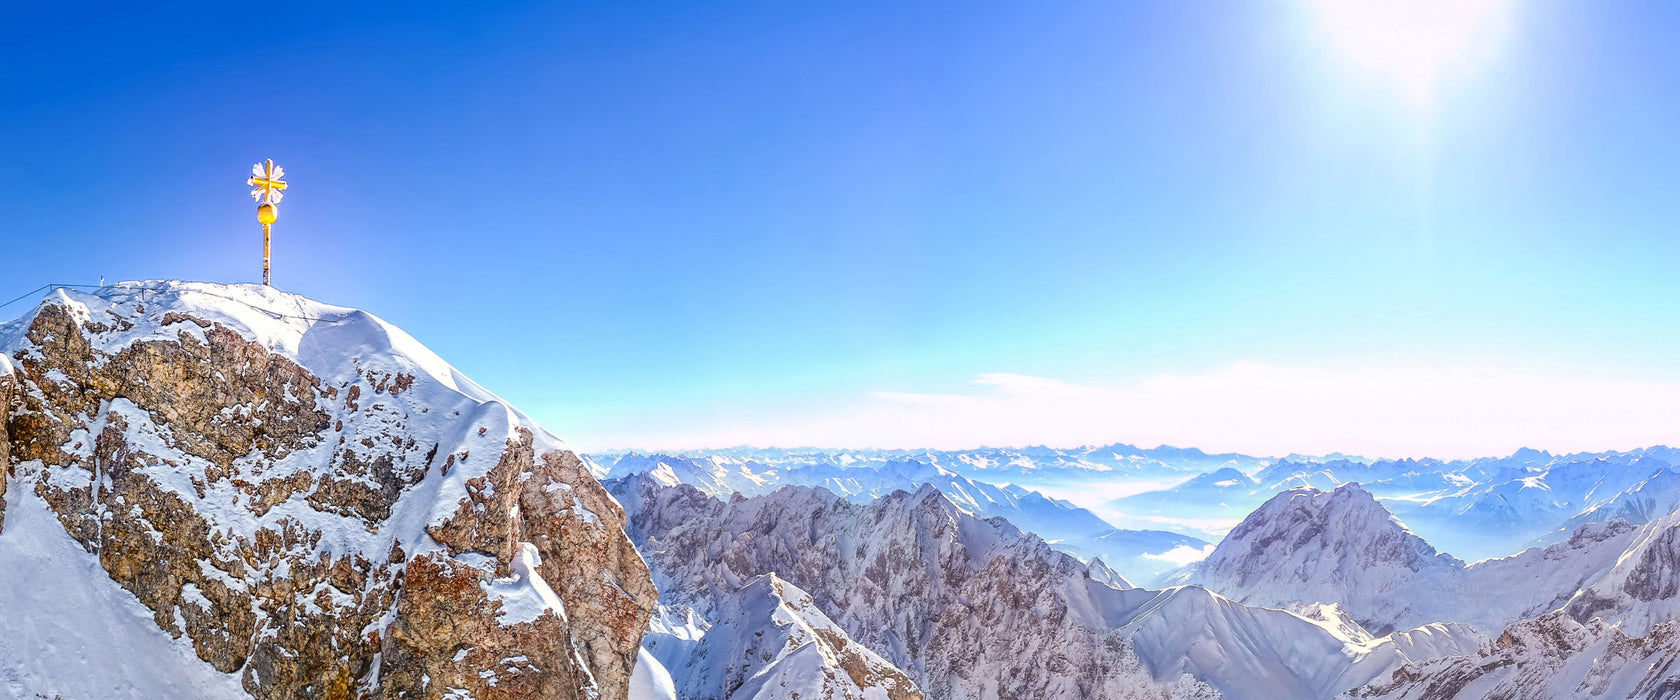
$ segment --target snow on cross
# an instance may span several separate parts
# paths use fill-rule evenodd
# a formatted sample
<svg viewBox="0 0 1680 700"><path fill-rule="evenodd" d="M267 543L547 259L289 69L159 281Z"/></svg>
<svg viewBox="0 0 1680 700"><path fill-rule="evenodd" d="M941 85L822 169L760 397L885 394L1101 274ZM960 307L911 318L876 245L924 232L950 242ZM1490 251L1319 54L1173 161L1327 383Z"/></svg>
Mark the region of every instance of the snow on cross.
<svg viewBox="0 0 1680 700"><path fill-rule="evenodd" d="M251 194L254 200L258 202L258 219L263 227L264 246L263 284L271 287L270 272L270 227L277 219L277 205L281 200L288 183L283 181L284 171L270 159L262 163L253 164L252 175L248 180L247 184L252 187Z"/></svg>

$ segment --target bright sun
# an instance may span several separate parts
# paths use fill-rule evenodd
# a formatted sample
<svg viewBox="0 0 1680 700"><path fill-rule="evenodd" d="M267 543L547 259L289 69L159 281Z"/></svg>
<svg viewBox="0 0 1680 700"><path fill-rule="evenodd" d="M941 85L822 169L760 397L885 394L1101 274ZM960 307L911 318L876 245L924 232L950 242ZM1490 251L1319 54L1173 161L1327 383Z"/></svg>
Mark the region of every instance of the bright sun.
<svg viewBox="0 0 1680 700"><path fill-rule="evenodd" d="M1393 83L1406 99L1418 107L1432 104L1439 82L1449 71L1462 70L1491 50L1515 0L1306 0L1327 32L1334 47L1367 74Z"/></svg>

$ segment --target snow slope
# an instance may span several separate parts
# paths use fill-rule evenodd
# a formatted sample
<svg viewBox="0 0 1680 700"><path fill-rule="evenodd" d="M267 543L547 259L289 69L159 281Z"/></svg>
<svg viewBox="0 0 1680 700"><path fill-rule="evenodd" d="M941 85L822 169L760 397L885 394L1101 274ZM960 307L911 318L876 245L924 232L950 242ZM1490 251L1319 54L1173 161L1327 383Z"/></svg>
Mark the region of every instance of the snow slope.
<svg viewBox="0 0 1680 700"><path fill-rule="evenodd" d="M628 700L679 700L674 680L664 667L645 647L639 651L638 660L632 675L628 693Z"/></svg>
<svg viewBox="0 0 1680 700"><path fill-rule="evenodd" d="M220 673L197 657L188 639L173 639L153 622L151 611L105 574L96 556L83 550L64 530L46 504L28 488L9 490L6 526L0 533L0 666L0 694L9 697L118 698L207 697L243 697L239 675ZM121 650L120 662L113 663L112 650Z"/></svg>
<svg viewBox="0 0 1680 700"><path fill-rule="evenodd" d="M1158 678L1187 674L1209 683L1230 699L1323 698L1362 685L1406 663L1421 661L1443 654L1461 654L1474 651L1486 642L1485 637L1466 625L1433 625L1376 638L1342 618L1331 622L1309 618L1293 612L1243 605L1200 587L1186 585L1157 592L1131 591L1129 597L1149 596L1116 621Z"/></svg>

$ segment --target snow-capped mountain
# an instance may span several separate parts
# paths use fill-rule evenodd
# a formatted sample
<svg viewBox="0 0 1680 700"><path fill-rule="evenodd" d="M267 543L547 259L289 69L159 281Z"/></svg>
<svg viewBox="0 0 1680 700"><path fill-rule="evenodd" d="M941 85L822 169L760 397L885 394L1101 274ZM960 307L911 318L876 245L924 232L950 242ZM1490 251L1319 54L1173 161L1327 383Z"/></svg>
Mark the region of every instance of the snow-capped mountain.
<svg viewBox="0 0 1680 700"><path fill-rule="evenodd" d="M1547 544L1565 538L1585 524L1595 522L1606 522L1612 520L1624 520L1635 525L1641 525L1663 517L1680 509L1680 473L1667 469L1663 469L1615 496L1576 515L1555 530L1540 539L1539 544Z"/></svg>
<svg viewBox="0 0 1680 700"><path fill-rule="evenodd" d="M666 483L686 483L716 497L727 498L734 492L755 495L773 490L781 477L779 471L756 462L720 457L695 458L660 454L640 454L631 452L621 456L607 469L603 478L610 479L647 472L652 472Z"/></svg>
<svg viewBox="0 0 1680 700"><path fill-rule="evenodd" d="M1603 508L1657 475L1671 471L1675 450L1661 446L1627 451L1555 456L1543 451L1521 449L1507 457L1449 461L1429 459L1380 460L1303 458L1294 456L1273 462L1253 474L1252 484L1228 471L1206 474L1174 487L1128 496L1098 510L1111 521L1130 526L1129 514L1171 516L1174 530L1214 538L1221 536L1240 516L1274 494L1302 486L1328 491L1347 483L1358 483L1433 545L1467 560L1509 555L1537 542L1548 543L1562 539L1583 521L1608 519Z"/></svg>
<svg viewBox="0 0 1680 700"><path fill-rule="evenodd" d="M665 605L688 606L707 621L715 618L732 592L756 577L772 572L810 592L814 604L852 637L909 674L931 699L982 697L1004 687L1031 698L1211 697L1215 689L1227 698L1324 697L1358 686L1405 663L1444 653L1471 653L1485 640L1466 626L1437 626L1376 638L1349 621L1335 625L1286 611L1248 607L1196 586L1156 591L1129 588L1000 519L982 520L964 511L933 487L895 493L863 506L821 489L788 486L763 496L720 501L686 484L666 485L650 473L607 482L629 513L629 531L647 557Z"/></svg>
<svg viewBox="0 0 1680 700"><path fill-rule="evenodd" d="M867 503L898 490L914 490L925 484L933 485L968 512L985 517L1005 517L1018 526L1052 540L1093 536L1115 529L1090 511L1018 486L999 486L970 479L946 468L914 460L900 459L869 466L837 467L829 464L769 466L762 463L718 456L702 457L631 453L619 457L607 474L610 479L650 472L665 483L686 483L723 500L735 493L751 496L766 494L782 486L797 485L824 488L855 502Z"/></svg>
<svg viewBox="0 0 1680 700"><path fill-rule="evenodd" d="M1659 473L1669 471L1669 463L1640 454L1557 459L1537 466L1531 464L1520 469L1505 464L1471 485L1393 500L1390 505L1403 518L1419 527L1432 541L1440 540L1471 558L1509 554L1553 532L1555 537L1568 535L1558 531L1581 513L1592 511ZM1477 469L1466 470L1466 478L1475 477Z"/></svg>
<svg viewBox="0 0 1680 700"><path fill-rule="evenodd" d="M817 608L810 595L772 573L756 577L722 599L708 627L694 640L687 639L691 625L682 625L674 639L660 639L667 634L656 627L643 642L646 647L674 641L687 647L686 653L673 655L665 672L681 682L676 696L696 700L797 700L801 698L831 698L835 700L921 700L923 696L907 675L850 637Z"/></svg>
<svg viewBox="0 0 1680 700"><path fill-rule="evenodd" d="M666 484L685 483L722 500L737 492L749 496L763 495L788 484L824 488L856 503L866 504L895 491L914 491L925 485L933 486L964 511L983 518L1001 517L1084 559L1099 557L1121 574L1149 580L1200 556L1209 543L1196 538L1167 532L1117 529L1086 509L1016 485L998 486L973 479L945 468L912 459L893 459L883 463L848 466L787 462L774 467L763 462L722 455L691 457L676 455L628 453L620 456L606 474L609 479L646 473Z"/></svg>
<svg viewBox="0 0 1680 700"><path fill-rule="evenodd" d="M1411 532L1355 483L1326 492L1304 487L1287 491L1264 503L1228 534L1205 560L1189 566L1187 575L1175 580L1200 584L1249 604L1278 607L1297 602L1336 603L1364 627L1380 631L1437 621L1432 612L1416 610L1449 593L1464 563L1439 552Z"/></svg>
<svg viewBox="0 0 1680 700"><path fill-rule="evenodd" d="M1165 531L1209 541L1220 539L1248 513L1276 493L1303 485L1326 491L1356 481L1435 546L1468 561L1511 554L1535 543L1552 543L1568 536L1583 514L1600 508L1659 473L1672 471L1680 450L1659 446L1624 451L1560 455L1524 448L1508 456L1448 461L1433 459L1369 459L1339 455L1275 459L1237 455L1213 455L1167 447L1146 450L1115 444L1107 447L1067 449L1035 448L956 451L740 448L684 452L681 457L743 464L742 493L753 494L791 483L825 487L860 501L909 485L884 482L860 483L858 467L880 470L890 463L912 461L965 476L980 483L1002 482L1071 499L1103 520L1129 531ZM1127 553L1109 551L1100 554L1130 576L1148 581L1163 552ZM1034 529L1083 557L1100 555L1075 541L1090 534ZM603 453L600 462L610 464L626 453ZM1196 549L1190 546L1173 557L1182 562ZM803 476L790 480L784 472L804 470Z"/></svg>
<svg viewBox="0 0 1680 700"><path fill-rule="evenodd" d="M7 515L0 531L0 688L31 697L400 697L623 697L656 596L646 568L623 531L623 511L563 443L396 328L365 312L319 303L264 287L163 282L117 284L92 294L58 291L24 317L0 326L0 508Z"/></svg>
<svg viewBox="0 0 1680 700"><path fill-rule="evenodd" d="M1617 624L1624 633L1637 636L1680 613L1680 512L1638 527L1621 520L1585 523L1563 542L1469 565L1437 552L1356 485L1346 485L1330 493L1298 488L1275 497L1243 522L1205 561L1189 566L1180 580L1202 584L1246 603L1279 607L1294 602L1335 603L1367 629L1407 628L1433 621L1462 621L1491 634L1514 622L1565 608L1580 621L1598 617Z"/></svg>
<svg viewBox="0 0 1680 700"><path fill-rule="evenodd" d="M1124 641L1105 628L1095 596L1112 595L1116 590L1089 578L1083 565L1001 520L979 520L963 512L937 490L926 486L916 493L895 492L869 505L855 504L821 488L787 487L765 496L720 501L688 485L667 486L648 474L606 482L630 515L630 532L650 562L665 605L686 605L713 622L734 592L761 575L773 573L809 592L822 612L859 642L908 672L930 698L975 697L1007 680L1024 697L1165 697Z"/></svg>

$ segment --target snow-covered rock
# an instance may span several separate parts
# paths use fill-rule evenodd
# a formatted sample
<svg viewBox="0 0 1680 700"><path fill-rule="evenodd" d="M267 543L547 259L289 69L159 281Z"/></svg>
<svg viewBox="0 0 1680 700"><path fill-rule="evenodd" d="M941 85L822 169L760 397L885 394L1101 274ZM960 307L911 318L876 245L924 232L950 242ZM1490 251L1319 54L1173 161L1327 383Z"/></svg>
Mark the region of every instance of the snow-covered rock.
<svg viewBox="0 0 1680 700"><path fill-rule="evenodd" d="M1607 552L1615 557L1604 556L1603 572L1589 580L1568 602L1567 611L1578 620L1600 618L1614 623L1626 634L1640 637L1666 621L1680 619L1680 511L1635 529L1621 521L1587 525L1577 532L1627 532L1626 536L1605 537L1606 543L1627 544Z"/></svg>
<svg viewBox="0 0 1680 700"><path fill-rule="evenodd" d="M1405 665L1379 680L1346 694L1344 699L1421 700L1477 700L1483 698L1572 698L1584 700L1666 700L1680 695L1680 621L1665 621L1642 637L1630 637L1622 630L1595 618L1582 624L1561 610L1538 618L1514 623L1493 644L1474 653L1448 656Z"/></svg>
<svg viewBox="0 0 1680 700"><path fill-rule="evenodd" d="M1100 558L1092 558L1087 564L1090 576L1095 580L1118 590L1124 590L1136 588L1129 580L1111 568Z"/></svg>
<svg viewBox="0 0 1680 700"><path fill-rule="evenodd" d="M772 573L759 576L725 597L713 612L713 623L686 657L670 667L678 682L678 696L698 700L794 700L801 698L831 698L837 700L921 700L922 694L906 674L863 645L851 640L847 633L819 610L810 595Z"/></svg>
<svg viewBox="0 0 1680 700"><path fill-rule="evenodd" d="M649 472L666 484L686 483L718 498L727 498L733 493L756 495L772 490L778 482L778 473L755 462L717 456L695 458L661 454L640 454L632 452L620 456L606 473L605 478L610 479Z"/></svg>
<svg viewBox="0 0 1680 700"><path fill-rule="evenodd" d="M91 573L124 590L157 628L256 697L436 694L449 687L480 698L623 696L655 596L645 565L623 533L623 512L566 445L395 327L363 311L323 304L264 287L154 281L113 285L91 294L59 291L17 321L0 324L0 409L0 451L10 469L6 507L39 508L100 565ZM35 624L14 608L2 624L50 631L40 649L64 653L55 677L40 669L12 686L73 687L82 664L109 664L99 629ZM0 591L28 585L29 571L0 566ZM0 531L0 560L14 547L29 548L6 528ZM98 605L117 605L95 583L77 582ZM141 696L173 696L173 686L135 686ZM136 658L167 657L165 650L136 650ZM119 613L95 610L89 620Z"/></svg>

